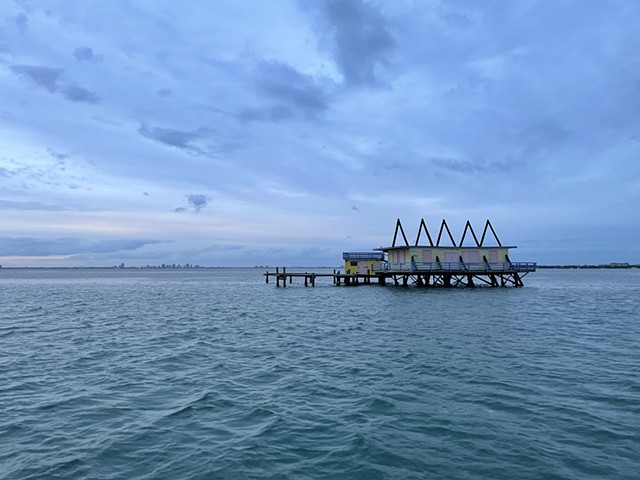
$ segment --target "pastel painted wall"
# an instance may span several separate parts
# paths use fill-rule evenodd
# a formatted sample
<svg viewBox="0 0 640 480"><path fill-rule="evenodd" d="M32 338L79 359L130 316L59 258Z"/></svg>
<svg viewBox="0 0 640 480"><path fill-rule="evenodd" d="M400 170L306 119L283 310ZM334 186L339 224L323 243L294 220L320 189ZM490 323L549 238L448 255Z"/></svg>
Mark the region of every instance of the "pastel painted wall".
<svg viewBox="0 0 640 480"><path fill-rule="evenodd" d="M373 273L374 265L377 269L380 265L380 260L345 260L344 272L348 275L362 274Z"/></svg>
<svg viewBox="0 0 640 480"><path fill-rule="evenodd" d="M464 261L470 263L483 262L485 256L488 262L507 262L506 257L509 253L509 249L502 247L457 248L455 247L432 247L428 248L420 247L407 247L407 248L392 250L388 251L388 261L391 263L409 263L413 257L415 262L422 263L436 262L438 257L441 262L458 262L461 255Z"/></svg>

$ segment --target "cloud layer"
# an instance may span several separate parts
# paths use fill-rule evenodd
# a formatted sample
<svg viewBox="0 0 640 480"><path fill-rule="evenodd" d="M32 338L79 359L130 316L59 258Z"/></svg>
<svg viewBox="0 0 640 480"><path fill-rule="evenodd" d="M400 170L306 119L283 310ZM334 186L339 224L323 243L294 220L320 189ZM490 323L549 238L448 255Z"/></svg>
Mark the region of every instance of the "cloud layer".
<svg viewBox="0 0 640 480"><path fill-rule="evenodd" d="M21 237L0 237L0 248L4 256L72 256L82 254L111 254L126 251L136 250L146 245L160 242L152 240L90 240L79 238L58 238L52 239Z"/></svg>
<svg viewBox="0 0 640 480"><path fill-rule="evenodd" d="M0 5L0 98L0 208L3 214L4 265L10 256L85 255L82 261L111 264L126 256L128 264L170 257L179 262L210 264L300 263L339 264L341 251L372 248L390 242L396 217L409 226L424 216L431 226L446 218L450 225L481 224L489 217L506 243L521 245L515 256L544 263L640 261L640 221L634 207L640 203L640 67L636 3L569 0L556 5L540 0L507 3L459 1L351 0L252 2L217 1L215 10L203 0L180 3L158 0L151 6L118 0L94 4L90 10L59 0L39 2L5 2Z"/></svg>

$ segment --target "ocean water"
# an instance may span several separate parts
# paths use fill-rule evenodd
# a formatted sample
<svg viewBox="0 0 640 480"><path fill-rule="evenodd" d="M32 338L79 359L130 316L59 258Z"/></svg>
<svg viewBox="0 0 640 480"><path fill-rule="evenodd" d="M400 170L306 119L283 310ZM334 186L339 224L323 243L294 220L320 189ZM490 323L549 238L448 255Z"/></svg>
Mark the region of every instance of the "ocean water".
<svg viewBox="0 0 640 480"><path fill-rule="evenodd" d="M640 479L640 270L542 270L526 277L524 289L429 289L372 286L334 287L327 280L306 289L299 280L286 289L265 284L261 271L249 269L173 271L117 270L16 270L0 269L0 479Z"/></svg>

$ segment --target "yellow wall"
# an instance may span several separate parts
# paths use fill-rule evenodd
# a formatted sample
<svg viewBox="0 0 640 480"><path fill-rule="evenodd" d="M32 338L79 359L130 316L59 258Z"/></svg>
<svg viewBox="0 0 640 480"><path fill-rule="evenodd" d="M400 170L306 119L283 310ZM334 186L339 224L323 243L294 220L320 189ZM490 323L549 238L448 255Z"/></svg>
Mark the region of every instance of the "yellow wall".
<svg viewBox="0 0 640 480"><path fill-rule="evenodd" d="M496 251L497 255L496 262L507 262L505 255L508 255L508 248L500 247L489 247L467 248L462 249L454 247L435 247L425 248L407 247L406 249L396 250L392 250L388 252L389 256L388 261L392 263L399 262L398 257L398 252L404 251L405 255L404 263L410 262L413 256L415 262L422 263L435 262L438 255L440 262L445 262L445 253L453 253L455 256L457 262L463 251L477 251L479 255L479 261L483 262L483 254L489 262L495 261L490 257L490 251ZM430 250L431 254L431 259L424 259L423 254L424 250Z"/></svg>
<svg viewBox="0 0 640 480"><path fill-rule="evenodd" d="M345 264L344 268L345 274L349 275L353 275L358 274L359 270L359 266L355 266L351 266L351 260L345 260ZM372 275L374 266L378 268L380 264L380 260L366 260L366 267ZM358 262L360 266L360 262L365 262L365 260L357 260L359 261L354 260L354 262Z"/></svg>

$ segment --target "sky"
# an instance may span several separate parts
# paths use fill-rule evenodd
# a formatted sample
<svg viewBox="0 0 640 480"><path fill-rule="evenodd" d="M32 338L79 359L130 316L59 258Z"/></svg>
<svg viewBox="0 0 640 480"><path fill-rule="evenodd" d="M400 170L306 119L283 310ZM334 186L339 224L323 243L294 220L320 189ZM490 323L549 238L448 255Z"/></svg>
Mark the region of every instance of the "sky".
<svg viewBox="0 0 640 480"><path fill-rule="evenodd" d="M542 264L640 262L640 2L636 0L483 0L263 0L111 0L107 2L70 2L66 0L6 0L0 3L0 266L138 266L171 263L223 266L283 265L340 266L343 251L364 251L391 244L397 217L412 242L423 217L433 236L444 218L458 240L468 219L479 233L489 218L503 244L519 246L511 255L513 261L535 261Z"/></svg>

